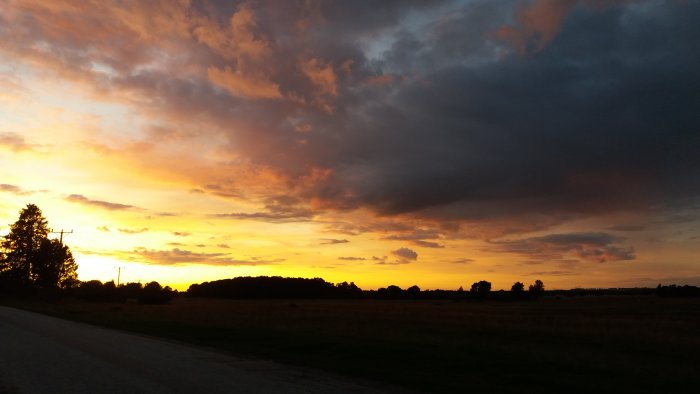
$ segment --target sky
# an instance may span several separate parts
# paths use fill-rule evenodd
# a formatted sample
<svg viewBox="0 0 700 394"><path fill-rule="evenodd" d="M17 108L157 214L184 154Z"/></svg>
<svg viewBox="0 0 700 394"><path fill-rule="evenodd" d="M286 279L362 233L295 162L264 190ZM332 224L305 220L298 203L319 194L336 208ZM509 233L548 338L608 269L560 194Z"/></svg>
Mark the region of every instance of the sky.
<svg viewBox="0 0 700 394"><path fill-rule="evenodd" d="M79 279L115 280L120 267L122 282L155 280L182 290L192 283L248 275L321 277L331 282L353 281L364 290L389 286L453 289L486 279L497 289L541 279L547 288L655 286L659 283L700 284L700 26L700 1L623 0L301 1L84 1L0 0L0 234L6 234L24 205L38 204L54 231L74 231L63 236L79 266Z"/></svg>

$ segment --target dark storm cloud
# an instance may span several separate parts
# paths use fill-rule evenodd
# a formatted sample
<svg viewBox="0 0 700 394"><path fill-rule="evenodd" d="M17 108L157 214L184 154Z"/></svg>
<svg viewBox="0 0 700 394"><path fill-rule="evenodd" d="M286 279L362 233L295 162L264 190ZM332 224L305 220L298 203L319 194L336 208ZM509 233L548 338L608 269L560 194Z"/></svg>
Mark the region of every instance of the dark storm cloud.
<svg viewBox="0 0 700 394"><path fill-rule="evenodd" d="M646 210L662 201L684 201L700 193L700 98L699 2L534 0L527 2L476 0L467 2L236 2L192 6L141 2L129 8L116 3L109 7L24 4L13 14L0 15L0 24L14 27L0 30L4 52L50 68L63 77L88 83L107 97L126 100L148 115L176 125L194 122L227 142L222 148L252 167L268 169L286 182L289 196L269 199L259 194L265 210L222 214L217 217L278 222L311 220L319 210L367 208L384 215L410 214L426 218L483 221L512 219L505 233L539 230L575 217L627 209ZM207 183L193 192L240 198L239 184ZM112 210L131 207L98 201L91 204ZM375 230L354 224L345 229L348 234ZM149 135L157 143L168 136L160 129ZM95 62L109 68L108 74L92 70ZM626 256L609 244L605 254ZM82 23L66 23L66 15L72 15ZM91 203L78 195L71 201Z"/></svg>
<svg viewBox="0 0 700 394"><path fill-rule="evenodd" d="M406 48L400 39L387 55L387 59L418 53L445 67L424 69L420 80L409 80L394 90L390 100L378 100L368 92L365 105L350 108L359 116L346 118L343 132L352 135L346 151L348 164L336 159L337 179L336 189L325 185L319 194L350 199L344 205L369 205L384 213L399 213L447 206L445 214L473 218L487 218L522 213L577 214L646 207L661 199L698 193L699 155L692 154L700 145L696 131L699 125L700 52L692 48L700 38L700 30L693 21L700 13L698 3L668 4L645 2L604 8L577 6L562 20L561 30L537 52L523 55L514 50L484 63L483 56L471 57L496 46L507 52L510 47L482 31L480 43L471 43L466 28L470 13L463 14L464 45L476 48L462 52L425 41L415 42ZM435 26L433 43L448 41L445 26ZM386 67L397 70L404 61L388 62ZM451 37L460 24L456 22L448 30Z"/></svg>

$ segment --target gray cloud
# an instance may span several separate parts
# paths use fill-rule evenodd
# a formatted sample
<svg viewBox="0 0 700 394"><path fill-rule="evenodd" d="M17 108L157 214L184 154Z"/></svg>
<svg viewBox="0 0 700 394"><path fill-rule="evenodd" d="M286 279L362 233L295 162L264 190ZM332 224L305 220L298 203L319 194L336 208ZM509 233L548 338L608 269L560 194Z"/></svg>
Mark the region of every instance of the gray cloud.
<svg viewBox="0 0 700 394"><path fill-rule="evenodd" d="M634 248L615 245L621 239L610 234L604 233L562 233L514 240L508 240L490 241L491 245L488 249L489 251L513 253L539 260L567 262L576 261L593 261L598 262L632 260L636 258Z"/></svg>
<svg viewBox="0 0 700 394"><path fill-rule="evenodd" d="M350 242L346 239L331 239L325 238L320 240L321 241L321 245L332 245L339 244L348 243Z"/></svg>
<svg viewBox="0 0 700 394"><path fill-rule="evenodd" d="M444 248L444 245L440 244L436 242L420 240L415 240L411 241L411 243L416 246L430 248Z"/></svg>
<svg viewBox="0 0 700 394"><path fill-rule="evenodd" d="M398 249L390 252L392 254L398 257L402 260L408 260L413 261L417 260L418 256L418 254L414 251L408 248L403 247Z"/></svg>
<svg viewBox="0 0 700 394"><path fill-rule="evenodd" d="M609 230L626 232L641 231L645 229L646 227L642 225L614 225L616 226L612 226L608 227Z"/></svg>
<svg viewBox="0 0 700 394"><path fill-rule="evenodd" d="M123 210L140 209L132 205L121 204L98 200L93 200L86 197L82 195L76 194L72 194L65 198L68 201L85 205L91 206L114 211Z"/></svg>
<svg viewBox="0 0 700 394"><path fill-rule="evenodd" d="M456 264L470 264L474 262L475 261L474 259L466 258L462 258L458 259L451 261L451 263Z"/></svg>
<svg viewBox="0 0 700 394"><path fill-rule="evenodd" d="M244 265L266 265L278 263L284 261L281 259L276 259L268 260L255 257L248 259L237 259L231 258L229 254L221 253L199 253L177 248L169 250L154 250L143 248L137 248L130 253L132 260L143 261L150 264L167 265L190 264L197 264L227 266Z"/></svg>
<svg viewBox="0 0 700 394"><path fill-rule="evenodd" d="M270 222L309 221L314 217L314 213L309 209L303 206L302 202L298 198L290 196L276 196L265 199L265 212L243 213L231 213L215 214L211 217L220 218L225 218L247 220L256 220Z"/></svg>
<svg viewBox="0 0 700 394"><path fill-rule="evenodd" d="M416 230L390 235L380 238L384 240L395 240L408 241L416 246L432 248L443 248L444 246L436 242L426 241L426 239L438 239L442 238L442 232L435 229L416 229Z"/></svg>

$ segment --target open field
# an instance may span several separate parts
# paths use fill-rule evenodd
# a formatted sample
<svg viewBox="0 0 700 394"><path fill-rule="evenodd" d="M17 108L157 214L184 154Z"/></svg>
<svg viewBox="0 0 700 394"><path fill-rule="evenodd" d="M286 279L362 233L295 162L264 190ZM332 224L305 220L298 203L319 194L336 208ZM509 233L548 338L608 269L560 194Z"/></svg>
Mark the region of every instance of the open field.
<svg viewBox="0 0 700 394"><path fill-rule="evenodd" d="M431 392L486 390L498 392L573 392L596 391L637 392L671 392L700 386L700 299L667 299L628 296L616 297L546 298L531 302L382 301L374 300L225 300L177 298L170 305L96 304L68 300L51 304L25 303L18 306L62 317L194 343L241 355L309 366Z"/></svg>

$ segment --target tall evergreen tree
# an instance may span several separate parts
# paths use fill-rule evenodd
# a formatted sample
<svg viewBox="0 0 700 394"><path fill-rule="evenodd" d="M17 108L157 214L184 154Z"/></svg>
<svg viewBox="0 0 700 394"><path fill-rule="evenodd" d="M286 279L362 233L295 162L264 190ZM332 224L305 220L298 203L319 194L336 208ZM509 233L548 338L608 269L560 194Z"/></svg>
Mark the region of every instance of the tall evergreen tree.
<svg viewBox="0 0 700 394"><path fill-rule="evenodd" d="M25 208L20 211L20 217L15 223L11 225L10 232L2 242L2 246L5 252L5 258L2 263L0 270L3 274L7 275L9 279L19 285L26 286L33 284L34 280L34 270L32 266L39 250L43 239L47 238L49 231L47 225L47 221L44 217L40 209L34 204L28 204Z"/></svg>
<svg viewBox="0 0 700 394"><path fill-rule="evenodd" d="M70 287L77 282L77 266L69 248L57 240L48 239L49 230L46 219L39 208L33 204L29 204L21 210L19 219L11 225L10 232L1 243L4 255L0 263L0 275L3 283L9 284L20 287L62 288Z"/></svg>

